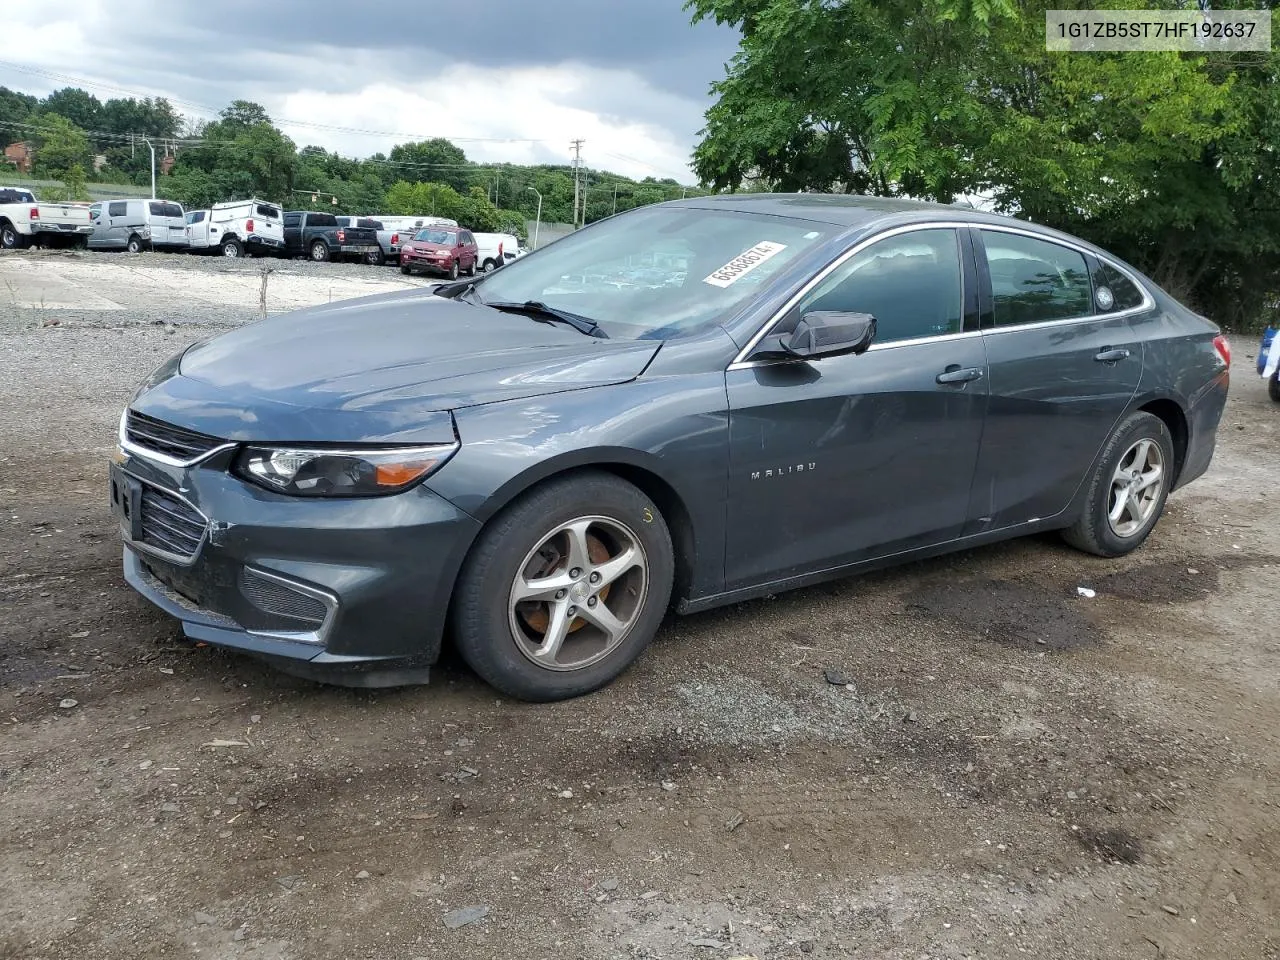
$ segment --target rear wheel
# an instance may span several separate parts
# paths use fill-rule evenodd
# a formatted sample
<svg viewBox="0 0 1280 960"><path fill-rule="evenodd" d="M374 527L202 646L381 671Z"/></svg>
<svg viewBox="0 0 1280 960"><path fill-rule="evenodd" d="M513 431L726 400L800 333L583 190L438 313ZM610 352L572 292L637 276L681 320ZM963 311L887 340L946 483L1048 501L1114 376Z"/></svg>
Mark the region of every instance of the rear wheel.
<svg viewBox="0 0 1280 960"><path fill-rule="evenodd" d="M312 245L310 249L310 255L312 260L316 262L324 262L330 260L330 254L328 246L325 242L317 240Z"/></svg>
<svg viewBox="0 0 1280 960"><path fill-rule="evenodd" d="M367 264L375 266L380 266L384 264L386 259L384 252L379 248L378 250L367 254L365 258Z"/></svg>
<svg viewBox="0 0 1280 960"><path fill-rule="evenodd" d="M475 277L477 274L477 268L476 261L473 259L467 270L467 276L471 277Z"/></svg>
<svg viewBox="0 0 1280 960"><path fill-rule="evenodd" d="M223 257L230 258L241 258L244 254L244 246L235 238L225 239L221 246L221 253Z"/></svg>
<svg viewBox="0 0 1280 960"><path fill-rule="evenodd" d="M127 242L126 247L127 252L133 254L137 254L141 252L143 248L143 244L141 238L135 234L130 236Z"/></svg>
<svg viewBox="0 0 1280 960"><path fill-rule="evenodd" d="M1280 403L1280 371L1277 371L1270 379L1268 383L1268 391L1270 399L1275 402Z"/></svg>
<svg viewBox="0 0 1280 960"><path fill-rule="evenodd" d="M0 225L0 248L7 249L21 249L26 246L26 238L19 233L16 228L6 221Z"/></svg>
<svg viewBox="0 0 1280 960"><path fill-rule="evenodd" d="M497 265L496 261L492 259L484 259L482 266L483 272L488 273L495 269Z"/></svg>
<svg viewBox="0 0 1280 960"><path fill-rule="evenodd" d="M1105 447L1097 469L1090 481L1083 512L1075 524L1063 532L1064 540L1079 549L1103 557L1123 556L1138 548L1153 530L1163 510L1170 488L1175 463L1172 436L1163 421L1150 413L1136 412L1125 419L1115 431Z"/></svg>
<svg viewBox="0 0 1280 960"><path fill-rule="evenodd" d="M523 700L546 702L582 695L604 686L621 674L651 642L668 607L675 565L670 534L657 506L637 488L607 473L585 473L552 480L526 494L488 523L481 533L463 569L455 596L453 631L458 651L477 673L497 689Z"/></svg>

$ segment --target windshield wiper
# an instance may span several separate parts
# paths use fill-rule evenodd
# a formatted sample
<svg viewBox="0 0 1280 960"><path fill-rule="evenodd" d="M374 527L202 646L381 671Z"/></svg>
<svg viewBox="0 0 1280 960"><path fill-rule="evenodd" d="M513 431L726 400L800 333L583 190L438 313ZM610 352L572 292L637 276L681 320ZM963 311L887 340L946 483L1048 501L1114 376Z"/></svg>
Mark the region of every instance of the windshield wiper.
<svg viewBox="0 0 1280 960"><path fill-rule="evenodd" d="M601 339L609 339L608 335L595 321L583 316L552 307L540 301L530 301L521 302L493 301L483 301L484 305L489 307L507 312L525 313L543 322L556 321L568 324L584 334Z"/></svg>

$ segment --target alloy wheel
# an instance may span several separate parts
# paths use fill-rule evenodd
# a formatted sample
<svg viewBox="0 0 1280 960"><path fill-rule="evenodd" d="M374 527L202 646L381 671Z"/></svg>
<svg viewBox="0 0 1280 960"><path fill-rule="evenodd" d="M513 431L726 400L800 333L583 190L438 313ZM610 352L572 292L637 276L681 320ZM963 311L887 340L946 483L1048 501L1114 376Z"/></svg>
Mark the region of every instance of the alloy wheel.
<svg viewBox="0 0 1280 960"><path fill-rule="evenodd" d="M509 592L509 622L518 649L532 662L548 670L564 672L583 669L609 656L627 637L643 609L649 585L649 561L640 539L619 520L591 515L563 523L550 532L525 556Z"/></svg>
<svg viewBox="0 0 1280 960"><path fill-rule="evenodd" d="M1165 476L1164 454L1156 440L1144 438L1135 442L1121 458L1113 475L1108 500L1108 521L1111 529L1118 537L1125 538L1135 536L1147 527L1160 503Z"/></svg>

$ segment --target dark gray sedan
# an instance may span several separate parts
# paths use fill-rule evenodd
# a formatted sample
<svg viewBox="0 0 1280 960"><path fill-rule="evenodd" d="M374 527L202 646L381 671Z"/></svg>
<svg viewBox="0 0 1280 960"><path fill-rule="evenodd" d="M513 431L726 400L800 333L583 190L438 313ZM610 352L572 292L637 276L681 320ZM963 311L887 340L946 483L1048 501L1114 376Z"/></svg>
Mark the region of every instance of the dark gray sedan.
<svg viewBox="0 0 1280 960"><path fill-rule="evenodd" d="M690 613L903 561L1054 528L1079 549L1113 558L1138 548L1155 526L1169 493L1207 470L1228 388L1229 347L1212 323L1180 305L1134 269L1084 241L1030 224L964 209L860 197L757 195L704 198L643 208L590 226L477 281L340 303L264 320L191 347L162 366L141 386L123 414L110 494L123 531L125 578L142 594L181 621L187 637L264 656L296 674L376 686L424 680L447 634L474 670L503 692L533 701L573 697L609 683L647 647L668 609Z"/></svg>

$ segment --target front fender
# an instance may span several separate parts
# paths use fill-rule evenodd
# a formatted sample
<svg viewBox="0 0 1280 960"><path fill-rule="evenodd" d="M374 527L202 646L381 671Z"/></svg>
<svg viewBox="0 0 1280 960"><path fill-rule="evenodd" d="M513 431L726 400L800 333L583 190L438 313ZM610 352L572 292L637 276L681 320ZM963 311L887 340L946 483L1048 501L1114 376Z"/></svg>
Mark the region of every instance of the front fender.
<svg viewBox="0 0 1280 960"><path fill-rule="evenodd" d="M686 585L691 596L722 590L728 463L728 419L722 372L641 379L618 385L580 390L543 397L497 403L455 411L461 449L427 484L432 490L483 523L537 483L575 469L600 466L633 478L641 487L652 480L677 498L672 521L686 521L694 561Z"/></svg>

